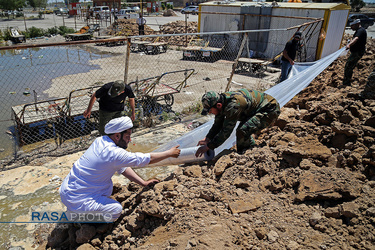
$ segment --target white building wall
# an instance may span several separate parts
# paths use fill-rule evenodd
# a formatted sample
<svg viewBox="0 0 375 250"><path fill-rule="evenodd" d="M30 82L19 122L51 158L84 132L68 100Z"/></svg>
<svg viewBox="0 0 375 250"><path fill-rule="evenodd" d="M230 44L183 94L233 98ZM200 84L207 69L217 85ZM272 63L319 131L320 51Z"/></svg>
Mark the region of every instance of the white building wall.
<svg viewBox="0 0 375 250"><path fill-rule="evenodd" d="M330 20L329 18L328 25L326 35L326 37L324 41L323 48L321 56L322 58L338 50L341 46L341 42L343 35L345 31L346 22L343 22L343 20L346 20L349 13L349 10L333 10L335 11L331 11Z"/></svg>
<svg viewBox="0 0 375 250"><path fill-rule="evenodd" d="M324 18L326 10L331 13L326 38L323 45L321 58L333 52L340 48L340 44L345 27L345 22L348 14L348 10L335 10L331 11L327 8L317 8L315 4L310 10L307 5L303 8L272 7L272 16L269 29L284 29L297 26L314 20L291 18L289 17L299 17ZM244 6L236 5L201 5L201 12L228 13L235 13L235 15L215 14L209 14L201 13L200 20L200 32L231 31L235 31L241 29L242 25L241 17L240 13L244 11ZM297 28L281 31L269 31L268 41L258 41L268 43L266 50L260 53L261 57L273 58L283 51L286 44L297 30ZM299 29L303 32L305 40L305 55L306 61L312 61L316 60L318 45L320 32L324 21ZM234 52L239 46L242 35L229 35L229 44L230 52ZM249 42L255 38L253 33L249 35ZM249 6L253 6L253 3L249 3ZM286 16L284 18L276 16ZM247 19L252 17L246 16Z"/></svg>

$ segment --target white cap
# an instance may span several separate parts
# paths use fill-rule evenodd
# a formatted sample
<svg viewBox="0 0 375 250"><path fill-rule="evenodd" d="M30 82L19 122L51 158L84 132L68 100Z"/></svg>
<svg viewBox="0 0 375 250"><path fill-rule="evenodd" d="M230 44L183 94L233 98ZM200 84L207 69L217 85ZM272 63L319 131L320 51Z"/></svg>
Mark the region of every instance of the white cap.
<svg viewBox="0 0 375 250"><path fill-rule="evenodd" d="M124 117L115 118L109 121L105 126L105 133L108 134L120 133L133 127L133 124L131 120L128 116L122 116Z"/></svg>
<svg viewBox="0 0 375 250"><path fill-rule="evenodd" d="M360 23L360 19L356 19L350 23L350 27L352 25L359 24Z"/></svg>

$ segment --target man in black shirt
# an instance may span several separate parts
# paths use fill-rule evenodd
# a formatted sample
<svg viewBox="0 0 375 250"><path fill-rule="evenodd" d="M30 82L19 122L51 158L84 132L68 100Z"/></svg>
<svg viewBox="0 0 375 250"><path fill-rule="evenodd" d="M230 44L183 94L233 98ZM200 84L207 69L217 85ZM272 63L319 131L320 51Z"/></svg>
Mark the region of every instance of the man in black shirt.
<svg viewBox="0 0 375 250"><path fill-rule="evenodd" d="M365 52L366 47L367 33L365 29L360 25L360 19L357 19L350 23L351 29L355 31L353 38L350 43L346 45L346 49L349 49L351 53L346 63L345 67L343 85L350 86L351 84L350 82L352 77L354 68L356 67L358 61L361 59Z"/></svg>
<svg viewBox="0 0 375 250"><path fill-rule="evenodd" d="M286 80L294 63L297 51L300 45L299 41L300 41L302 34L299 30L294 35L293 39L291 41L287 42L283 52L283 55L281 59L281 73L280 82Z"/></svg>
<svg viewBox="0 0 375 250"><path fill-rule="evenodd" d="M121 80L116 80L118 81L108 83L104 85L95 92L92 96L89 103L88 107L83 114L85 118L90 117L92 108L97 98L99 98L99 126L98 130L101 135L105 135L104 130L105 124L114 118L117 118L126 115L124 110L125 106L125 100L127 96L129 98L129 102L131 109L131 120L134 121L135 117L135 97L132 89Z"/></svg>

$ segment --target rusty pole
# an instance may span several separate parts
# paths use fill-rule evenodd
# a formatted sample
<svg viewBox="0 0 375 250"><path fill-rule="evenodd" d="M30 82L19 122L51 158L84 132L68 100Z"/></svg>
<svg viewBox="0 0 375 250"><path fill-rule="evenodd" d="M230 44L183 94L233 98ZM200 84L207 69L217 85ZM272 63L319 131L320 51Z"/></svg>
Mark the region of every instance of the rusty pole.
<svg viewBox="0 0 375 250"><path fill-rule="evenodd" d="M128 38L127 41L126 51L125 66L124 79L124 83L127 84L128 74L129 64L130 54L131 38Z"/></svg>

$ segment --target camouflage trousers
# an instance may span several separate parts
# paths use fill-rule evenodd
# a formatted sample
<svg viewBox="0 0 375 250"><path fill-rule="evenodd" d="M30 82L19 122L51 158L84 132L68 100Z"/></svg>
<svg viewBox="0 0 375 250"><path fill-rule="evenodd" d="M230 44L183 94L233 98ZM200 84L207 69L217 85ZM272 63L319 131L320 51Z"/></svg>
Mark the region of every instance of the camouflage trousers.
<svg viewBox="0 0 375 250"><path fill-rule="evenodd" d="M105 135L104 129L105 131L105 125L111 120L118 117L125 116L125 111L117 111L111 112L100 110L99 111L99 121L98 128L100 135Z"/></svg>
<svg viewBox="0 0 375 250"><path fill-rule="evenodd" d="M266 97L269 102L254 115L245 121L241 121L236 131L237 147L237 152L241 153L242 152L250 148L256 144L252 134L256 133L261 130L271 125L277 119L280 114L280 107L278 102L271 96L267 95Z"/></svg>
<svg viewBox="0 0 375 250"><path fill-rule="evenodd" d="M344 72L344 76L343 85L351 85L351 83L350 83L353 73L353 71L357 64L364 54L364 52L352 52L348 58L347 63L346 61Z"/></svg>

